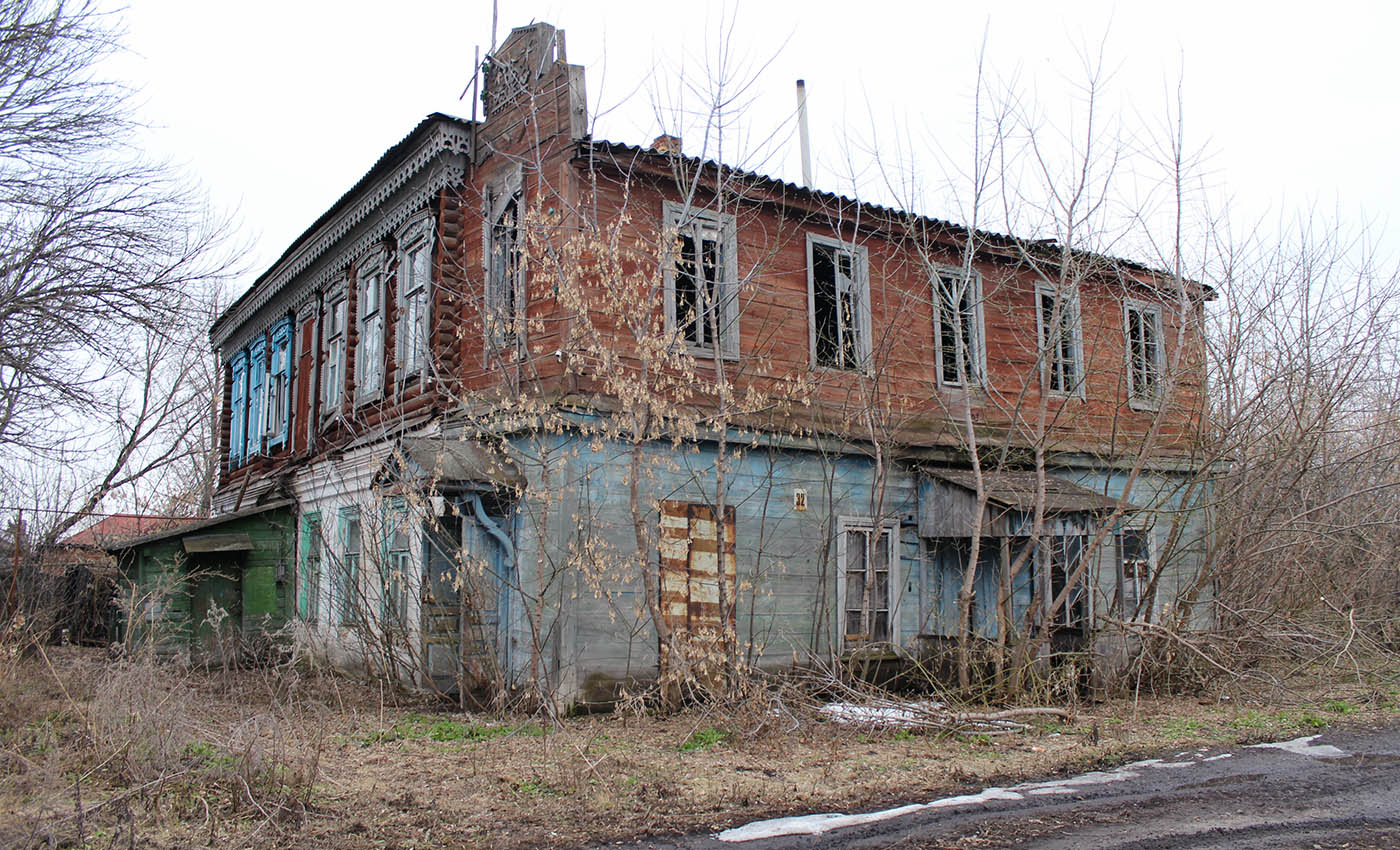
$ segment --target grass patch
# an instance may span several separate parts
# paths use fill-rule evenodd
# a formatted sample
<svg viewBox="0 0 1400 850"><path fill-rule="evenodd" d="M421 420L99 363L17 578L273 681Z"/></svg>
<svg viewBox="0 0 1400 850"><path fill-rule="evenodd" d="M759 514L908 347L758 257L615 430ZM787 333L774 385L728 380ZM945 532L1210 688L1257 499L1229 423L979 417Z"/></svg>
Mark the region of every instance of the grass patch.
<svg viewBox="0 0 1400 850"><path fill-rule="evenodd" d="M362 748L390 742L425 739L440 743L453 742L481 742L514 734L540 736L548 734L548 729L537 724L510 725L463 721L412 713L401 716L391 727L377 729L357 738Z"/></svg>
<svg viewBox="0 0 1400 850"><path fill-rule="evenodd" d="M1323 708L1330 712L1343 715L1348 715L1356 712L1360 709L1346 700L1342 699L1334 699L1323 704Z"/></svg>
<svg viewBox="0 0 1400 850"><path fill-rule="evenodd" d="M693 731L679 747L680 752L690 752L707 750L726 741L729 737L729 733L721 729L710 727Z"/></svg>
<svg viewBox="0 0 1400 850"><path fill-rule="evenodd" d="M1167 738L1171 740L1201 736L1206 733L1209 727L1206 722L1195 718L1177 717L1158 724L1160 730Z"/></svg>

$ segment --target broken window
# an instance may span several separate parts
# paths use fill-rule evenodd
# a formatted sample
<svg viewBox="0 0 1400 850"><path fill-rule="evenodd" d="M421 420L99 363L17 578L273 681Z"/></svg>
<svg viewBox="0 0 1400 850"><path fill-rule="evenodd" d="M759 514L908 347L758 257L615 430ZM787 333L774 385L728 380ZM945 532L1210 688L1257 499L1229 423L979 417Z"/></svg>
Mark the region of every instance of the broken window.
<svg viewBox="0 0 1400 850"><path fill-rule="evenodd" d="M860 369L868 358L869 308L865 249L846 245L809 234L807 239L812 337L812 356L814 365L839 369Z"/></svg>
<svg viewBox="0 0 1400 850"><path fill-rule="evenodd" d="M675 233L670 247L672 259L666 270L666 303L668 327L695 353L712 353L718 350L722 355L732 357L738 355L737 270L734 242L734 217L706 211L689 209L668 202L666 209L668 233Z"/></svg>
<svg viewBox="0 0 1400 850"><path fill-rule="evenodd" d="M341 405L346 343L345 336L347 313L347 299L343 288L329 297L323 317L323 336L325 352L322 369L322 388L323 414L330 415L338 412Z"/></svg>
<svg viewBox="0 0 1400 850"><path fill-rule="evenodd" d="M941 384L948 386L965 386L979 384L982 379L982 349L978 317L980 297L979 276L966 274L962 270L944 270L935 273L935 302L938 378Z"/></svg>
<svg viewBox="0 0 1400 850"><path fill-rule="evenodd" d="M1132 401L1150 405L1156 403L1160 397L1162 380L1162 338L1160 309L1155 306L1130 303L1125 306L1125 322L1129 397Z"/></svg>
<svg viewBox="0 0 1400 850"><path fill-rule="evenodd" d="M1082 375L1079 340L1079 315L1077 299L1048 286L1038 286L1036 291L1038 331L1041 358L1047 375L1048 387L1051 392L1061 394L1079 393Z"/></svg>
<svg viewBox="0 0 1400 850"><path fill-rule="evenodd" d="M897 525L890 523L884 524L862 519L841 519L837 553L840 569L838 580L838 602L843 649L850 649L866 644L893 641L895 637L894 627L895 593L898 583L896 540Z"/></svg>
<svg viewBox="0 0 1400 850"><path fill-rule="evenodd" d="M382 390L384 361L384 327L382 307L383 275L382 264L378 257L365 262L357 273L358 295L359 336L356 357L357 370L356 383L356 400L361 401L377 397Z"/></svg>
<svg viewBox="0 0 1400 850"><path fill-rule="evenodd" d="M490 216L489 241L487 249L487 344L497 350L514 350L522 338L525 307L522 255L520 240L520 206L522 195L517 179L513 188L496 188L489 197Z"/></svg>
<svg viewBox="0 0 1400 850"><path fill-rule="evenodd" d="M1049 587L1045 599L1051 622L1058 628L1082 630L1090 626L1090 597L1087 570L1080 572L1086 552L1088 538L1081 535L1065 535L1046 538L1044 545ZM1064 593L1063 603L1057 607L1053 603Z"/></svg>
<svg viewBox="0 0 1400 850"><path fill-rule="evenodd" d="M1153 570L1152 536L1148 529L1124 529L1118 534L1120 574L1120 613L1124 619L1150 619L1153 606L1150 589Z"/></svg>

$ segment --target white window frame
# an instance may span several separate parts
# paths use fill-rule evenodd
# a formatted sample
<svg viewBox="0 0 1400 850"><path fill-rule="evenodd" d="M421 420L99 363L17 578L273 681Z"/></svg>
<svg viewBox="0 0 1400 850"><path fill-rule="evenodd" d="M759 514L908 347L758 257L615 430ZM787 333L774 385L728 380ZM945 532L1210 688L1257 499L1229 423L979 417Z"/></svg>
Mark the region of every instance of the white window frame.
<svg viewBox="0 0 1400 850"><path fill-rule="evenodd" d="M1117 564L1117 570L1119 609L1117 613L1121 618L1126 619L1135 615L1142 603L1142 594L1150 584L1152 577L1156 575L1158 564L1158 550L1156 536L1149 526L1128 526L1119 530L1115 537L1115 557ZM1129 578L1122 537L1127 534L1141 534L1147 546L1146 580L1136 577ZM1153 618L1153 604L1141 610L1142 620L1150 622ZM1134 588L1132 609L1127 604L1127 591L1130 581Z"/></svg>
<svg viewBox="0 0 1400 850"><path fill-rule="evenodd" d="M483 315L484 344L487 355L521 351L524 345L527 292L525 282L524 253L521 238L524 210L523 173L519 167L513 167L501 174L487 186L483 212L484 218L482 233L483 249L482 259L484 276ZM515 269L503 269L498 254L497 233L501 218L513 203L515 210L515 240L512 246ZM512 297L509 311L504 302L507 286Z"/></svg>
<svg viewBox="0 0 1400 850"><path fill-rule="evenodd" d="M870 517L840 516L837 524L836 615L837 641L841 652L871 645L875 641L847 645L846 612L847 578L846 573L848 533L865 533L873 537L877 534L889 534L889 544L887 548L888 568L889 643L899 646L902 641L899 616L904 594L903 578L900 571L901 561L899 556L900 538L900 524L894 519L881 521ZM873 552L873 547L868 547L866 552Z"/></svg>
<svg viewBox="0 0 1400 850"><path fill-rule="evenodd" d="M398 244L396 342L395 362L398 366L398 381L402 383L412 377L425 375L430 371L432 347L430 338L435 240L435 220L428 214L410 222L400 229L396 240Z"/></svg>
<svg viewBox="0 0 1400 850"><path fill-rule="evenodd" d="M273 447L285 447L291 437L291 406L294 394L295 322L288 316L274 324L269 336L269 366L266 380L265 443L270 453Z"/></svg>
<svg viewBox="0 0 1400 850"><path fill-rule="evenodd" d="M322 417L330 417L340 414L342 409L347 345L348 305L348 289L342 285L332 290L326 298L322 318L322 335L325 354L322 364Z"/></svg>
<svg viewBox="0 0 1400 850"><path fill-rule="evenodd" d="M1162 312L1160 305L1148 302L1129 300L1123 306L1125 368L1127 376L1128 397L1131 407L1143 409L1155 409L1160 405L1164 388L1165 366ZM1132 314L1139 315L1139 327L1150 327L1155 335L1154 346L1150 363L1143 361L1143 370L1151 370L1151 386L1147 388L1141 386L1146 375L1140 375L1134 348L1135 342L1132 337Z"/></svg>
<svg viewBox="0 0 1400 850"><path fill-rule="evenodd" d="M356 367L355 384L356 405L382 398L384 386L385 339L384 304L386 269L387 264L383 252L368 255L357 264L355 277L357 294L356 313L358 336L355 354Z"/></svg>
<svg viewBox="0 0 1400 850"><path fill-rule="evenodd" d="M1062 291L1054 286L1042 283L1036 285L1034 306L1037 331L1036 341L1048 392L1055 396L1084 398L1085 374L1079 301L1075 293ZM1042 299L1047 296L1055 299L1059 305L1060 323L1066 327L1075 373L1072 383L1066 379L1064 349L1058 344L1051 348L1042 307ZM1054 386L1058 379L1060 387Z"/></svg>
<svg viewBox="0 0 1400 850"><path fill-rule="evenodd" d="M713 357L717 350L724 359L735 359L739 356L740 344L736 218L730 215L666 201L663 205L664 271L664 306L667 333L676 335L689 353L696 356ZM687 233L694 242L702 242L707 236L712 237L720 253L716 284L717 297L713 306L702 305L703 316L698 317L708 329L710 310L715 311L718 334L714 344L699 344L685 337L676 320L676 282L680 240Z"/></svg>
<svg viewBox="0 0 1400 850"><path fill-rule="evenodd" d="M812 233L806 233L806 256L808 291L809 359L812 368L836 371L863 371L869 368L871 353L871 316L868 265L868 252L865 246L852 244ZM818 246L847 254L851 258L852 274L847 280L854 296L856 314L851 323L855 338L855 363L821 363L818 358L818 334L816 310L816 286L815 251ZM840 273L838 268L834 284L840 289ZM838 335L842 333L844 328L838 317ZM839 335L838 351L844 348Z"/></svg>
<svg viewBox="0 0 1400 850"><path fill-rule="evenodd" d="M981 275L977 271L951 267L936 267L934 271L932 283L932 299L934 316L934 336L937 379L942 386L961 388L980 386L986 381L984 323ZM967 351L957 350L954 354L957 374L947 375L944 362L944 321L948 306L943 300L943 283L952 280L958 281L971 301L970 314L959 308L956 312L958 319L958 340L965 335L972 337ZM963 318L971 322L970 334L963 333Z"/></svg>

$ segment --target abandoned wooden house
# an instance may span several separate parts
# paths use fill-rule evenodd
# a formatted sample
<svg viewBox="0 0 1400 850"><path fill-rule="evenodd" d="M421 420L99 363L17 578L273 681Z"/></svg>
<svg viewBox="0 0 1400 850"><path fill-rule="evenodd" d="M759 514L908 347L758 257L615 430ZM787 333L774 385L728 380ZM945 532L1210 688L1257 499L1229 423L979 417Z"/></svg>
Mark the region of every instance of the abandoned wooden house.
<svg viewBox="0 0 1400 850"><path fill-rule="evenodd" d="M440 690L522 687L542 681L565 702L610 700L621 683L652 680L675 651L721 651L759 668L832 663L859 653L900 660L942 651L958 634L963 598L977 639L1015 642L1036 628L1052 631L1056 646L1112 653L1108 622L1154 618L1195 581L1205 531L1193 478L1203 404L1202 288L1138 264L966 228L687 157L673 136L644 148L590 138L582 67L566 63L564 33L540 22L514 31L483 65L480 121L431 114L388 151L217 320L210 334L223 364L222 469L215 520L145 539L127 551L143 577L196 564L221 579L180 607L150 608L195 636L215 605L242 629L274 627L341 664L368 666Z"/></svg>

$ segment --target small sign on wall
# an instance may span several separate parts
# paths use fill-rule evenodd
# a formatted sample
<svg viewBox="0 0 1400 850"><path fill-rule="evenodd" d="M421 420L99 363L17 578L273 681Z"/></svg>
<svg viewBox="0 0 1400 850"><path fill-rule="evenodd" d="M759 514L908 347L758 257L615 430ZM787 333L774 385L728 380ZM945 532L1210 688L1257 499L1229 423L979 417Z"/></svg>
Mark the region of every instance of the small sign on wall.
<svg viewBox="0 0 1400 850"><path fill-rule="evenodd" d="M807 492L805 488L795 488L793 492L793 508L797 511L807 511Z"/></svg>

